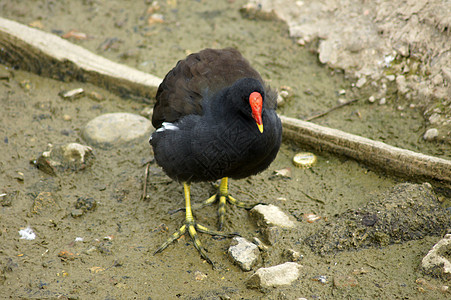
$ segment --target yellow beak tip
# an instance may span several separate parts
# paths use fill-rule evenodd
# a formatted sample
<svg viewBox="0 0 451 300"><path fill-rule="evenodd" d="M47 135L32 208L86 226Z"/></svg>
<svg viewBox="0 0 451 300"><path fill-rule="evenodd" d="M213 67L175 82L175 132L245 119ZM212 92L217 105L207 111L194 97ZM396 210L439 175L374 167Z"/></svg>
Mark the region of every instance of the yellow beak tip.
<svg viewBox="0 0 451 300"><path fill-rule="evenodd" d="M257 124L258 128L261 133L263 133L263 124Z"/></svg>

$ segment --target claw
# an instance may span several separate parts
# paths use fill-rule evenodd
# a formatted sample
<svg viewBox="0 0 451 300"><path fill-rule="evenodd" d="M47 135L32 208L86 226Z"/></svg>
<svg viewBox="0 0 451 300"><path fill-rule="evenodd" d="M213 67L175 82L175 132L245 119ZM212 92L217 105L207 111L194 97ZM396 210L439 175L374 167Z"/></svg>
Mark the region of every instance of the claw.
<svg viewBox="0 0 451 300"><path fill-rule="evenodd" d="M219 230L222 230L224 224L226 207L226 202L241 208L248 209L252 208L259 203L255 204L251 204L240 201L236 199L228 194L228 177L224 177L221 181L218 192L209 198L204 202L205 205L209 205L215 203L219 197L218 214L218 226Z"/></svg>
<svg viewBox="0 0 451 300"><path fill-rule="evenodd" d="M184 183L185 198L186 206L185 211L186 215L185 219L185 223L162 244L154 253L154 255L163 251L172 243L188 232L192 240L195 247L203 258L215 268L214 264L208 256L207 252L201 243L197 233L198 232L206 233L215 236L220 236L229 238L237 235L236 233L228 234L217 231L211 230L204 226L196 223L192 214L190 200L190 188L188 184ZM224 198L224 206L225 204L225 196Z"/></svg>

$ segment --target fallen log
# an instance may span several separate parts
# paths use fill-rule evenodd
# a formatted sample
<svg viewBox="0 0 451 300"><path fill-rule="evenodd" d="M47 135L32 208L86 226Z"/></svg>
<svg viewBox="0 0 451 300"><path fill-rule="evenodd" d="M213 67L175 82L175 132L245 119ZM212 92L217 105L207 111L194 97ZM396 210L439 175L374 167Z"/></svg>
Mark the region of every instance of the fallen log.
<svg viewBox="0 0 451 300"><path fill-rule="evenodd" d="M392 146L384 143L323 126L297 119L281 116L284 139L292 141L298 144L306 145L318 151L325 151L349 157L363 163L402 177L415 178L428 178L441 181L447 185L451 185L451 161Z"/></svg>
<svg viewBox="0 0 451 300"><path fill-rule="evenodd" d="M77 80L83 82L88 82L112 91L124 97L141 97L149 99L153 98L161 79L157 77L111 61L95 54L79 46L73 44L57 36L0 17L0 63L48 77L64 81ZM281 116L284 130L284 140L307 146L318 151L326 151L352 158L358 161L396 175L413 179L430 179L438 181L447 186L451 186L451 161L399 148L348 133L292 118Z"/></svg>
<svg viewBox="0 0 451 300"><path fill-rule="evenodd" d="M0 18L0 63L19 69L25 70L43 76L63 81L73 81L88 82L106 89L123 97L138 97L150 99L154 97L157 88L162 80L157 77L109 60L57 36L4 18Z"/></svg>

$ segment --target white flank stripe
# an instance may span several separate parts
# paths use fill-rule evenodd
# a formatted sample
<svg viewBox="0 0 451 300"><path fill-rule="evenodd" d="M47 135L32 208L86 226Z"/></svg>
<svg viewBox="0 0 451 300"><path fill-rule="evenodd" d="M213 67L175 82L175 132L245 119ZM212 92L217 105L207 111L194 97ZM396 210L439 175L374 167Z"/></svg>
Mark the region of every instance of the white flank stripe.
<svg viewBox="0 0 451 300"><path fill-rule="evenodd" d="M167 122L163 122L161 127L156 130L156 132L161 132L167 130L179 130L179 128L172 123Z"/></svg>

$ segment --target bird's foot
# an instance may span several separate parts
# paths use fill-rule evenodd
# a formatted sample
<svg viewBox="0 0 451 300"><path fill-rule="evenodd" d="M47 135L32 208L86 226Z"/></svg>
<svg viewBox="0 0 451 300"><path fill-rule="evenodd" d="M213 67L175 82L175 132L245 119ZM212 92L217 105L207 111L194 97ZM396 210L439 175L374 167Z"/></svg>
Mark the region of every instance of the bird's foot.
<svg viewBox="0 0 451 300"><path fill-rule="evenodd" d="M229 234L209 229L206 227L197 223L193 220L186 220L184 225L181 227L167 239L167 241L162 244L154 253L154 255L161 252L169 246L173 242L178 239L187 232L190 236L193 241L195 247L199 252L202 258L204 259L214 267L215 267L214 263L209 258L205 249L202 245L198 236L197 232L206 233L215 236L227 237L228 238L239 235L238 233L233 233Z"/></svg>
<svg viewBox="0 0 451 300"><path fill-rule="evenodd" d="M226 205L227 202L238 207L246 209L250 209L260 203L253 203L253 204L240 201L229 195L228 190L228 181L226 176L221 181L219 188L217 193L212 196L205 201L205 205L209 205L218 202L218 219L219 217L218 226L219 230L222 230L224 222L225 217Z"/></svg>

